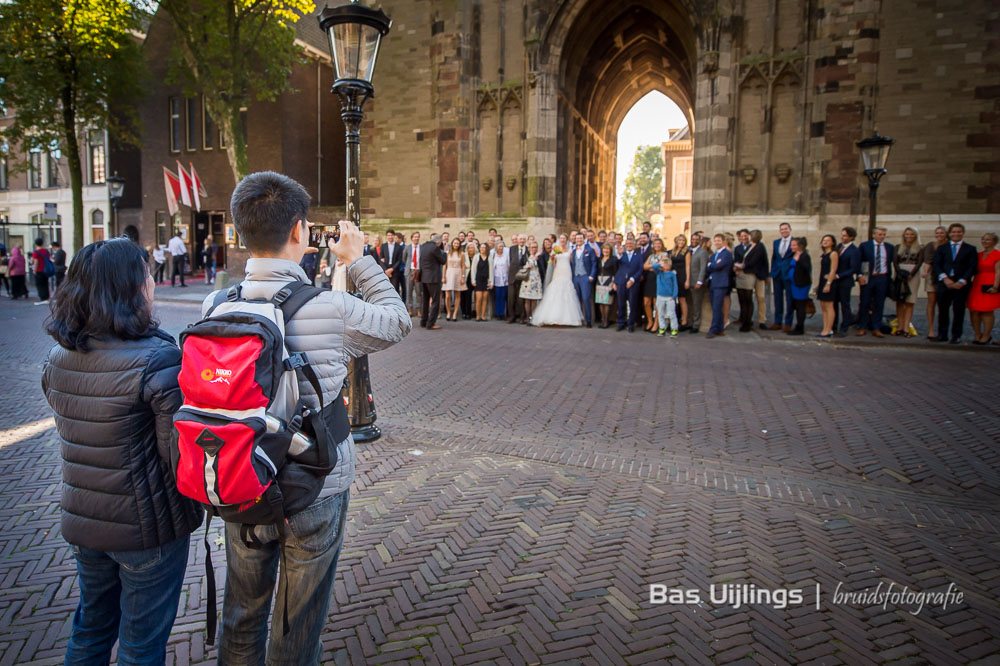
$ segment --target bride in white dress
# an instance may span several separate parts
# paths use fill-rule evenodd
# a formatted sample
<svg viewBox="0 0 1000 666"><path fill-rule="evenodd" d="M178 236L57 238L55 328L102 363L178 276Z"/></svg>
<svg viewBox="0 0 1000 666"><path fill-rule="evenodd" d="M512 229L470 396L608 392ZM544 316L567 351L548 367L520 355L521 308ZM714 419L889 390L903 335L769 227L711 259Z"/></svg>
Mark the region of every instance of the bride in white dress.
<svg viewBox="0 0 1000 666"><path fill-rule="evenodd" d="M552 277L545 289L543 297L537 306L531 320L532 325L539 326L551 325L568 326L580 326L583 322L583 315L575 288L573 284L570 263L570 254L567 243L567 238L565 234L559 237L557 246L561 250L560 254L551 256L555 264L550 264L549 270L552 271Z"/></svg>

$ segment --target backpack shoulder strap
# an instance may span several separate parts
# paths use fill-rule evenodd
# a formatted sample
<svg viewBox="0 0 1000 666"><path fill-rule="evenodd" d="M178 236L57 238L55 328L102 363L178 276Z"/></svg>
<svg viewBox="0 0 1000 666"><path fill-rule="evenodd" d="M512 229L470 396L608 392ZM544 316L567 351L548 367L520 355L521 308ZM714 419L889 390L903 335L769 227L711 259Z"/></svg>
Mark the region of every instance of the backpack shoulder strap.
<svg viewBox="0 0 1000 666"><path fill-rule="evenodd" d="M301 308L310 300L326 290L299 281L295 281L287 284L276 292L270 301L282 311L286 325Z"/></svg>
<svg viewBox="0 0 1000 666"><path fill-rule="evenodd" d="M212 305L206 313L205 317L209 317L221 304L228 301L233 302L241 299L242 285L240 284L229 288L228 290L219 290L216 294Z"/></svg>

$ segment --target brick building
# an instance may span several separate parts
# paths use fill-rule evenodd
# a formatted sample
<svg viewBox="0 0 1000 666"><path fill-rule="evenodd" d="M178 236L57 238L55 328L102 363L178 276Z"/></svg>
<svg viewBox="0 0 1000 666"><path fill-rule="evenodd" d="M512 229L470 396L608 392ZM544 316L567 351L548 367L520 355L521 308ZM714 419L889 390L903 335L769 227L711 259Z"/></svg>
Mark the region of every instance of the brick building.
<svg viewBox="0 0 1000 666"><path fill-rule="evenodd" d="M154 15L143 43L143 53L152 81L157 81L139 107L143 128L141 151L112 150L111 163L126 180L126 196L120 210L121 225L133 224L138 228L141 245L165 244L174 231L180 231L191 252L193 268L201 267L199 249L209 234L219 247L217 259L220 270L224 266L237 275L242 275L247 253L233 232L228 203L235 183L220 132L206 112L202 97L185 98L180 87L168 84L168 58L173 41L171 20L163 13ZM272 102L251 102L244 115L250 171L273 170L285 173L303 184L312 197L314 221L340 218L344 200L344 131L338 99L329 93L334 79L327 41L314 15L303 17L296 25L297 44L303 49L306 62L293 67L288 90ZM201 198L201 211L183 205L172 219L169 214L162 167L176 173L178 161L188 172L193 164L208 196Z"/></svg>
<svg viewBox="0 0 1000 666"><path fill-rule="evenodd" d="M614 217L616 129L633 103L654 89L676 101L693 127L692 224L706 230L733 230L747 225L769 231L785 220L812 238L846 224L866 226L867 188L855 142L877 131L896 139L879 199L880 221L889 226L892 240L910 223L925 233L938 222L964 221L972 233L1000 227L1000 8L992 1L902 0L744 0L736 2L661 0L468 0L456 3L433 0L384 0L382 7L395 23L384 43L375 78L377 98L369 109L363 142L363 209L371 227L438 228L521 226L540 231L577 224L611 227Z"/></svg>

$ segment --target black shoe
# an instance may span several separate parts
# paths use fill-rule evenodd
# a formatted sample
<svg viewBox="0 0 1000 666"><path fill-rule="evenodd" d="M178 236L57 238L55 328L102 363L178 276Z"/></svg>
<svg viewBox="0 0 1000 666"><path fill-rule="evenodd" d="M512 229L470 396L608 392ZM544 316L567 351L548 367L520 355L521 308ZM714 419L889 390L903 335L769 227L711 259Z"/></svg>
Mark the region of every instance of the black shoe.
<svg viewBox="0 0 1000 666"><path fill-rule="evenodd" d="M841 338L847 337L848 334L846 330L842 330L834 334L834 337Z"/></svg>
<svg viewBox="0 0 1000 666"><path fill-rule="evenodd" d="M960 338L953 338L949 340L949 344L957 345L961 343L961 342Z"/></svg>
<svg viewBox="0 0 1000 666"><path fill-rule="evenodd" d="M586 328L590 329L591 327L592 329L592 323L588 321L587 323L586 321ZM525 323L527 323L526 321Z"/></svg>
<svg viewBox="0 0 1000 666"><path fill-rule="evenodd" d="M710 332L706 335L707 340L708 339L712 339L716 337L716 333Z"/></svg>
<svg viewBox="0 0 1000 666"><path fill-rule="evenodd" d="M681 332L688 331L698 332L697 331L697 329L692 329L690 325L681 325L678 330Z"/></svg>
<svg viewBox="0 0 1000 666"><path fill-rule="evenodd" d="M616 331L617 332L619 332L625 329L625 326L623 325L618 325Z"/></svg>
<svg viewBox="0 0 1000 666"><path fill-rule="evenodd" d="M629 327L628 325L628 332L633 333L634 333L635 329L635 327L634 325L630 325Z"/></svg>
<svg viewBox="0 0 1000 666"><path fill-rule="evenodd" d="M688 331L689 334L697 334L699 333L699 329L697 328L689 328Z"/></svg>
<svg viewBox="0 0 1000 666"><path fill-rule="evenodd" d="M739 332L744 333L749 332L753 329L750 327L741 326L739 329Z"/></svg>
<svg viewBox="0 0 1000 666"><path fill-rule="evenodd" d="M948 337L941 335L937 336L933 340L937 342L944 342L948 341Z"/></svg>
<svg viewBox="0 0 1000 666"><path fill-rule="evenodd" d="M768 328L767 324L765 323L760 323L759 325L759 329L762 330L767 330Z"/></svg>
<svg viewBox="0 0 1000 666"><path fill-rule="evenodd" d="M804 331L799 329L794 329L792 330L787 332L787 335L798 336L804 335Z"/></svg>

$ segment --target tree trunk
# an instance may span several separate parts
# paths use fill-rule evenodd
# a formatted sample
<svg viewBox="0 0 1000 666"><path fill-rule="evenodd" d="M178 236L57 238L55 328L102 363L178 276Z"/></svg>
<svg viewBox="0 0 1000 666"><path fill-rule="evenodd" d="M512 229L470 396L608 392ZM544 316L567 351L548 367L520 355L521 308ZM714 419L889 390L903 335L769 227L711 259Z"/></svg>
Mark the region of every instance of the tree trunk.
<svg viewBox="0 0 1000 666"><path fill-rule="evenodd" d="M75 108L71 89L67 86L61 91L64 141L70 176L72 197L73 233L73 254L77 252L83 247L84 228L82 163L81 159L79 142L77 138L75 115Z"/></svg>
<svg viewBox="0 0 1000 666"><path fill-rule="evenodd" d="M226 153L234 178L234 186L240 182L249 172L246 142L240 118L240 102L233 104L223 104L224 111L220 115L218 122L226 139Z"/></svg>

